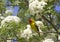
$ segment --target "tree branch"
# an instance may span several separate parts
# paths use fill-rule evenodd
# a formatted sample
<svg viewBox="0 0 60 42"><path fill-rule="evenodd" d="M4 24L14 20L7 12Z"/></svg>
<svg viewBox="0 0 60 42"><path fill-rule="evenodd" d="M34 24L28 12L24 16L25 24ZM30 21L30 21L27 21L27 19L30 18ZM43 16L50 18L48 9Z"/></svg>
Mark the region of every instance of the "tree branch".
<svg viewBox="0 0 60 42"><path fill-rule="evenodd" d="M58 33L58 31L56 27L56 25L55 25L49 20L44 16L42 14L42 18L52 25L56 32Z"/></svg>

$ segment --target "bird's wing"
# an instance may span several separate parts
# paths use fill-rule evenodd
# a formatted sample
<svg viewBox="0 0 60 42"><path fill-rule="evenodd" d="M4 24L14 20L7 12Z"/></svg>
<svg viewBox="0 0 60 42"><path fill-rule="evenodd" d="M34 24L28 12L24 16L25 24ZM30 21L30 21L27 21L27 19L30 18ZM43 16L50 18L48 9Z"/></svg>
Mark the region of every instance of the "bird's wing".
<svg viewBox="0 0 60 42"><path fill-rule="evenodd" d="M35 24L37 23L34 24L37 30L38 35L40 36L40 34L38 26Z"/></svg>
<svg viewBox="0 0 60 42"><path fill-rule="evenodd" d="M37 23L34 24L37 30L38 31L39 31L38 26L35 24Z"/></svg>

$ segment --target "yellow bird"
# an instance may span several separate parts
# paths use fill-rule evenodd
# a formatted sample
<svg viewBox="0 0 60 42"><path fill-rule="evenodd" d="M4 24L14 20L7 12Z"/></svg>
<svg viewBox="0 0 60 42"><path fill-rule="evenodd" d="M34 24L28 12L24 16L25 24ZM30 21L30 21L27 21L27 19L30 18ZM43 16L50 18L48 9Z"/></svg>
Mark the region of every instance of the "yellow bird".
<svg viewBox="0 0 60 42"><path fill-rule="evenodd" d="M30 20L29 18L29 23L31 27L31 31L32 29L33 31L38 33L39 37L40 35L40 33L37 25L36 24L34 19L32 17Z"/></svg>

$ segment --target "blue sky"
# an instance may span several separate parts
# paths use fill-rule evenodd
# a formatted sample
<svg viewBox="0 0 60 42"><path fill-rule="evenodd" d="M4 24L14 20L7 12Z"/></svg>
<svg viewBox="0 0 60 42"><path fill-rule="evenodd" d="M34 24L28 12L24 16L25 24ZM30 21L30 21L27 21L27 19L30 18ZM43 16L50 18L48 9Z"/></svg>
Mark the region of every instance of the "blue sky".
<svg viewBox="0 0 60 42"><path fill-rule="evenodd" d="M13 8L13 16L16 16L18 12L19 8L20 7L16 6Z"/></svg>
<svg viewBox="0 0 60 42"><path fill-rule="evenodd" d="M8 10L12 10L13 12L13 16L16 16L18 12L19 8L19 6L13 6L15 7L7 6L7 7ZM6 4L11 4L10 2L7 1L9 0L5 0ZM7 3L7 2L8 2L9 3Z"/></svg>
<svg viewBox="0 0 60 42"><path fill-rule="evenodd" d="M13 6L15 7L7 6L7 10L9 10L13 11L13 16L16 16L18 12L19 8L19 6Z"/></svg>
<svg viewBox="0 0 60 42"><path fill-rule="evenodd" d="M60 5L56 5L55 7L55 11L59 13L60 13Z"/></svg>

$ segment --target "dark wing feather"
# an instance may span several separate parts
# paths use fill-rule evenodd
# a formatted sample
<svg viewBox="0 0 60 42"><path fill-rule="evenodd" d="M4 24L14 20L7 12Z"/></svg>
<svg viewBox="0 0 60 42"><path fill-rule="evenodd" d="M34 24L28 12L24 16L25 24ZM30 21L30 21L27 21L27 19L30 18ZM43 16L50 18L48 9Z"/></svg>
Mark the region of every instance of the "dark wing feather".
<svg viewBox="0 0 60 42"><path fill-rule="evenodd" d="M40 33L37 25L35 24L37 23L34 24L37 30L38 35L40 36Z"/></svg>

